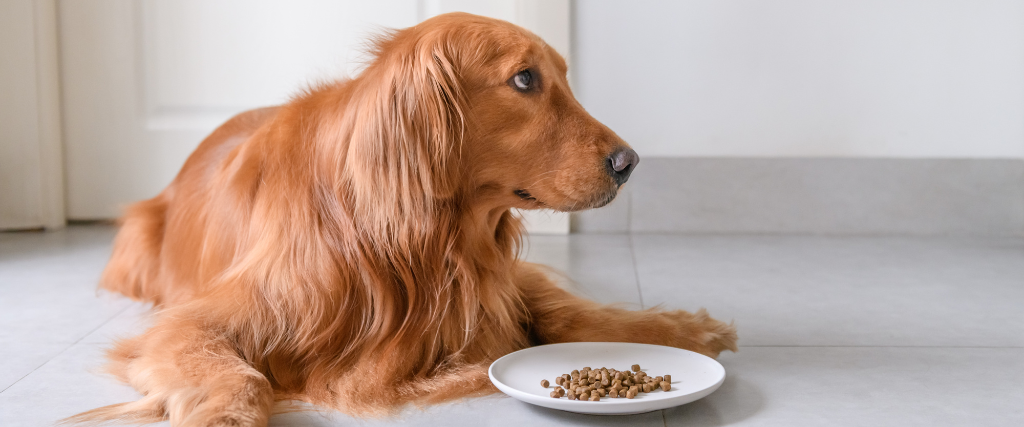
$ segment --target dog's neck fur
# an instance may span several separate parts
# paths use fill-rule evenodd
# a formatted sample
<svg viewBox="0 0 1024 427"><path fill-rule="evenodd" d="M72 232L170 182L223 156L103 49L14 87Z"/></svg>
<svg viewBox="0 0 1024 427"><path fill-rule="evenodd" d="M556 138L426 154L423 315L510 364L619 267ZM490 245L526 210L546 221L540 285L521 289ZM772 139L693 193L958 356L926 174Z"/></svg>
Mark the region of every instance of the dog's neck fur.
<svg viewBox="0 0 1024 427"><path fill-rule="evenodd" d="M261 291L291 302L274 302L309 307L281 311L279 336L293 336L289 342L254 344L248 347L266 352L269 344L295 356L278 363L301 363L309 359L325 365L308 367L314 371L346 366L369 372L390 372L389 378L432 375L449 367L489 360L525 345L525 310L511 277L519 247L521 224L506 207L496 206L493 199L469 200L462 190L442 198L431 194L384 194L397 189L387 187L387 170L353 167L352 143L360 129L353 110L361 101L356 95L358 80L338 83L315 89L284 107L280 114L292 116L276 122L303 124L279 135L278 148L306 157L312 167L329 168L331 173L304 173L300 171L276 171L274 179L302 179L331 178L304 187L314 189L307 199L295 194L265 205L277 209L318 213L303 223L285 225L308 236L304 243L318 247L309 250L332 252L336 266L315 268L334 272L334 277L305 278L302 263L286 268L276 267L274 271L291 271L293 275L266 285L277 287L292 279L319 283L287 283L288 288ZM344 120L324 120L323 109L310 106L331 103ZM371 354L401 355L393 358L350 359ZM496 342L496 337L522 336L522 342ZM299 378L276 378L282 384L305 381ZM288 205L306 199L309 207L293 207ZM302 318L284 319L284 313L300 313ZM309 356L334 353L337 359ZM274 360L267 360L269 371L274 372ZM411 204L390 207L387 203Z"/></svg>

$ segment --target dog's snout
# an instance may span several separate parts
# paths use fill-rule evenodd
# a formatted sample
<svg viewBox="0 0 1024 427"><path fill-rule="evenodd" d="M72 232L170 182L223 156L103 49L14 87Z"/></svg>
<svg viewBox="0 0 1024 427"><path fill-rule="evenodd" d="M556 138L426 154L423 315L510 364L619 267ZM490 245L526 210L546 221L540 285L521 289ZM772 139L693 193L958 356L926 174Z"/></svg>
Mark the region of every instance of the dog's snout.
<svg viewBox="0 0 1024 427"><path fill-rule="evenodd" d="M607 160L608 172L618 185L621 185L627 181L629 176L639 161L639 157L635 151L627 147L621 147L612 153Z"/></svg>

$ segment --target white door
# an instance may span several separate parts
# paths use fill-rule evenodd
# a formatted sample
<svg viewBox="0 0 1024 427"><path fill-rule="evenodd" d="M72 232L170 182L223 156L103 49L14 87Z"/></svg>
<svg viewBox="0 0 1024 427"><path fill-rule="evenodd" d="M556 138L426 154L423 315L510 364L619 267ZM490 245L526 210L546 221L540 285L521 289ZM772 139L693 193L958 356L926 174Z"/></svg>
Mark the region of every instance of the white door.
<svg viewBox="0 0 1024 427"><path fill-rule="evenodd" d="M409 27L432 15L458 9L517 22L535 31L567 56L569 11L568 0L550 1L530 0L454 1L432 0L286 0L61 0L59 10L68 217L74 219L115 218L125 204L154 196L170 182L189 154L207 134L232 115L251 108L285 102L291 94L318 80L342 77L358 71L366 38L385 28ZM568 216L543 214L528 218L534 231L568 232Z"/></svg>

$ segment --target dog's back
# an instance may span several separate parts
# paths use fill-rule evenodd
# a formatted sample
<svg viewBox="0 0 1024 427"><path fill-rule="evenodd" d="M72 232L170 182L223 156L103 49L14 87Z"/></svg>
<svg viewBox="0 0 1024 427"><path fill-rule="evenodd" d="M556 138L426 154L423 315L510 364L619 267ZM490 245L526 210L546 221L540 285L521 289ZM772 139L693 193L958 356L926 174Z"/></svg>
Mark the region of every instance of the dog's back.
<svg viewBox="0 0 1024 427"><path fill-rule="evenodd" d="M120 221L121 227L114 242L112 256L102 275L100 288L120 293L137 300L159 304L186 299L192 292L187 282L164 280L161 270L167 257L164 250L167 233L187 233L188 230L168 229L168 210L176 197L195 197L197 192L203 192L212 177L212 172L220 166L228 154L276 114L278 107L270 107L243 112L226 122L205 139L187 161L173 182L156 197L133 204L127 208ZM204 242L198 241L194 251L199 252ZM175 238L184 237L179 234Z"/></svg>

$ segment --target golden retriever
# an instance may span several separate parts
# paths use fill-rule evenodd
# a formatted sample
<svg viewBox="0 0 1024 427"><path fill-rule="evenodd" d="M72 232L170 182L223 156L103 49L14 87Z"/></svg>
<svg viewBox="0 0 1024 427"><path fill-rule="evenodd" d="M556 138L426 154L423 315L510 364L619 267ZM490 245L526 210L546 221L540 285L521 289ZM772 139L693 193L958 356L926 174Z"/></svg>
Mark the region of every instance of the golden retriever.
<svg viewBox="0 0 1024 427"><path fill-rule="evenodd" d="M510 208L570 211L599 207L611 201L640 159L616 134L590 116L569 92L564 59L534 34L506 22L465 14L447 14L378 38L373 46L374 59L357 77L312 88L282 106L244 112L219 127L195 150L171 185L154 198L132 205L126 212L100 287L157 305L156 325L140 336L120 341L109 353L110 371L145 395L141 400L99 408L68 419L72 422L169 420L175 426L266 426L276 400L295 399L357 415L385 414L407 403L421 404L495 392L485 371L494 359L531 345L599 339L675 346L713 356L735 348L736 330L701 311L626 311L581 299L558 287L537 267L517 259L522 226Z"/></svg>

